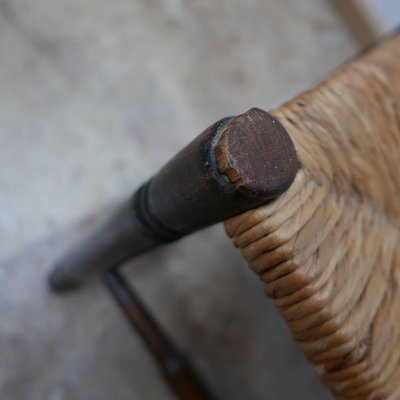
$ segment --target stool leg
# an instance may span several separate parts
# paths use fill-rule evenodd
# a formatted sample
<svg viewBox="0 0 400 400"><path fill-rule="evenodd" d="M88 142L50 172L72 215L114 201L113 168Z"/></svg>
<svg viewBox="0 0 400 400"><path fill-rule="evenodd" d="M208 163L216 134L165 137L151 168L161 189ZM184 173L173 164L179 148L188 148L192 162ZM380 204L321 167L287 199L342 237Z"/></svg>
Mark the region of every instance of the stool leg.
<svg viewBox="0 0 400 400"><path fill-rule="evenodd" d="M275 118L260 109L253 109L236 117L229 117L217 122L206 130L168 162L151 180L140 188L130 200L123 204L109 222L97 230L85 241L57 264L49 279L51 287L55 290L65 290L74 288L94 271L104 271L127 259L161 244L172 241L197 230L221 221L267 202L283 193L293 181L298 169L298 164L294 146L287 132Z"/></svg>
<svg viewBox="0 0 400 400"><path fill-rule="evenodd" d="M165 379L168 385L181 400L215 400L215 398L206 386L195 369L176 347L150 314L121 274L115 269L108 271L105 275L105 282L110 291L131 324L139 334L158 363Z"/></svg>
<svg viewBox="0 0 400 400"><path fill-rule="evenodd" d="M130 199L118 207L111 218L104 224L99 227L94 227L91 234L77 247L73 249L70 253L64 256L55 266L49 277L49 283L51 288L56 291L63 291L73 289L77 287L93 272L102 272L147 249L159 244L161 242L143 234L141 224L134 211L133 201Z"/></svg>

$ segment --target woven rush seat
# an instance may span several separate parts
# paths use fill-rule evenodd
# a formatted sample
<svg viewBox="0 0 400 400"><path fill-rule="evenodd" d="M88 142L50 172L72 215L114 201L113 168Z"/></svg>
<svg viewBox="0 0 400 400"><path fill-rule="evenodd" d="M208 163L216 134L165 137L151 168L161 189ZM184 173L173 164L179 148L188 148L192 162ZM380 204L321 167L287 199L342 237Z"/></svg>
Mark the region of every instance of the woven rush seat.
<svg viewBox="0 0 400 400"><path fill-rule="evenodd" d="M225 221L226 232L265 285L266 294L272 299L289 326L295 339L323 381L338 399L400 399L400 90L400 34L396 33L377 46L342 67L333 75L318 85L271 112L287 130L295 145L300 165L295 181L289 189L276 200Z"/></svg>

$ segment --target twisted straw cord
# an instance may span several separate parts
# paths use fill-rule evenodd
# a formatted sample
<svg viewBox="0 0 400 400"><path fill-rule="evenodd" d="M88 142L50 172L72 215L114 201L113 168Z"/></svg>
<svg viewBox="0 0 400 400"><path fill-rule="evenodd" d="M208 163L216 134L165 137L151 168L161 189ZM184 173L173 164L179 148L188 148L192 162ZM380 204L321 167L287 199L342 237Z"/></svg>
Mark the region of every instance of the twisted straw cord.
<svg viewBox="0 0 400 400"><path fill-rule="evenodd" d="M400 251L398 247L400 240L400 122L400 34L396 34L363 56L342 68L330 78L271 113L286 127L294 142L301 167L292 186L277 200L224 222L226 231L253 269L264 281L266 294L272 298L291 329L296 340L326 384L339 399L400 399Z"/></svg>

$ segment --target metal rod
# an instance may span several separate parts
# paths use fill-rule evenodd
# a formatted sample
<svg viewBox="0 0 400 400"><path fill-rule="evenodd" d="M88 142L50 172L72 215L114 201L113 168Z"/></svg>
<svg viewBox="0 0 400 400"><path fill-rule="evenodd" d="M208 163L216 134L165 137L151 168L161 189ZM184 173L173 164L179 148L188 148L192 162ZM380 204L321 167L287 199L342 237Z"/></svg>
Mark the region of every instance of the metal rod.
<svg viewBox="0 0 400 400"><path fill-rule="evenodd" d="M117 269L112 269L105 274L105 282L110 291L129 321L146 345L159 365L163 375L170 389L182 400L216 400L215 396L211 393L189 361L177 348L145 307L140 299Z"/></svg>

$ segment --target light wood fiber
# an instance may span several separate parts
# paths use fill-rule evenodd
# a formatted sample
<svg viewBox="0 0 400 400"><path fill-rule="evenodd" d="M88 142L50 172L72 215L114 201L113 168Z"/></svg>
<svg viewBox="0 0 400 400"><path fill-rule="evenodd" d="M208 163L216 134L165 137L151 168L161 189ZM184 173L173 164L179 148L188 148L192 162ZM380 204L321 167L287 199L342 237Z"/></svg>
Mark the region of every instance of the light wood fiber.
<svg viewBox="0 0 400 400"><path fill-rule="evenodd" d="M271 112L286 128L295 145L300 164L300 169L292 186L275 201L225 221L226 231L245 258L264 283L267 295L271 297L292 331L295 339L325 383L338 399L400 399L400 123L400 34L396 34L368 52L342 67L333 75L318 85Z"/></svg>

